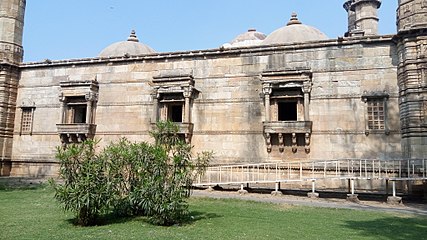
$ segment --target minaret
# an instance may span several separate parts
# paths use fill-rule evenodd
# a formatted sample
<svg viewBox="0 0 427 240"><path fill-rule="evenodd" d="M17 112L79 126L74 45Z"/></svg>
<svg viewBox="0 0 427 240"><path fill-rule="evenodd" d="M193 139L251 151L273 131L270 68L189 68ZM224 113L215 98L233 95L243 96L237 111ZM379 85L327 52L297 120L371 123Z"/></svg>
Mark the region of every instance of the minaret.
<svg viewBox="0 0 427 240"><path fill-rule="evenodd" d="M399 87L399 102L400 120L402 136L402 148L405 158L420 159L427 159L427 17L427 1L423 0L400 0L397 12L397 29L398 33L396 37L397 43L398 66L397 75Z"/></svg>
<svg viewBox="0 0 427 240"><path fill-rule="evenodd" d="M348 14L348 30L345 35L348 36L355 28L355 24L356 16L354 11L352 9L351 11L351 6L354 1L355 0L347 0L343 5L344 8Z"/></svg>
<svg viewBox="0 0 427 240"><path fill-rule="evenodd" d="M19 77L19 65L22 61L23 57L23 52L22 43L24 19L26 0L0 0L0 175L8 175L10 171L11 165L12 142L14 125L14 121L16 106L16 100Z"/></svg>
<svg viewBox="0 0 427 240"><path fill-rule="evenodd" d="M371 35L378 35L378 24L379 20L378 15L378 9L381 5L381 0L347 0L343 6L348 14L348 32L346 35L350 36Z"/></svg>
<svg viewBox="0 0 427 240"><path fill-rule="evenodd" d="M398 66L399 104L400 117L402 137L402 148L405 158L420 159L427 159L427 2L424 0L406 0L404 1L399 1L399 5L397 11L397 27L398 33L396 37L397 44Z"/></svg>

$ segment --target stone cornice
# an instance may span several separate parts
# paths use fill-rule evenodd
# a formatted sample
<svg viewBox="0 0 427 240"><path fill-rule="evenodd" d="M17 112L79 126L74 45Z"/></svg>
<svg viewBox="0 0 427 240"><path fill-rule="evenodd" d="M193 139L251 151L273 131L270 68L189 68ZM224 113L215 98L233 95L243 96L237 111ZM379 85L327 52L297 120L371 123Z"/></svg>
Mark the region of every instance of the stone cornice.
<svg viewBox="0 0 427 240"><path fill-rule="evenodd" d="M64 60L47 60L40 62L33 62L23 63L19 66L23 69L67 66L86 65L90 64L129 63L153 61L167 61L173 59L183 59L181 60L200 58L216 58L219 56L233 56L245 54L266 54L279 51L292 51L297 50L321 48L325 47L346 46L357 44L371 44L388 42L392 42L394 35L384 35L380 36L348 37L341 37L337 39L291 44L279 44L259 46L232 48L222 48L202 50L198 50L175 52L157 53L145 55L116 57L102 58L98 57L94 58L70 59Z"/></svg>

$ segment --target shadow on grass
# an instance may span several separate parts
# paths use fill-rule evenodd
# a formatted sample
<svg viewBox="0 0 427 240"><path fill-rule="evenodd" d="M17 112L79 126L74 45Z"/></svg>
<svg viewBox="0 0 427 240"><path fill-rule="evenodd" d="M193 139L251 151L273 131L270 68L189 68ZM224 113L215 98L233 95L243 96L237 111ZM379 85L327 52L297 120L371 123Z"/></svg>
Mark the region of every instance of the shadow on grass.
<svg viewBox="0 0 427 240"><path fill-rule="evenodd" d="M45 189L49 187L50 186L46 183L28 184L17 185L1 184L0 182L0 191L9 192L15 191L30 190L34 190Z"/></svg>
<svg viewBox="0 0 427 240"><path fill-rule="evenodd" d="M96 220L96 224L88 226L86 227L97 226L102 226L118 224L122 224L127 222L136 221L142 221L146 223L151 224L149 217L145 216L120 216L116 214L112 213L110 214L102 215ZM206 219L218 218L223 216L213 213L207 213L196 211L191 211L188 215L183 218L181 223L172 226L182 226L194 224L195 222ZM72 218L65 220L70 224L75 226L79 226L77 218Z"/></svg>
<svg viewBox="0 0 427 240"><path fill-rule="evenodd" d="M424 239L427 235L427 218L417 217L410 218L396 217L388 217L386 218L382 218L370 221L347 221L345 227L356 230L358 231L360 236L370 236L368 237L378 236L378 238L383 238L395 240L418 239Z"/></svg>

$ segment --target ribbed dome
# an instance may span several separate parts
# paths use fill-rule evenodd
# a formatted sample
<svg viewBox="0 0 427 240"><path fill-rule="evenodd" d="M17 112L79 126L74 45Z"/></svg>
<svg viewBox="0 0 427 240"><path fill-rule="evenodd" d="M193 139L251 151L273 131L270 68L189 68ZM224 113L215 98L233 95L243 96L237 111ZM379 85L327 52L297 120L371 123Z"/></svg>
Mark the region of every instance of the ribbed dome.
<svg viewBox="0 0 427 240"><path fill-rule="evenodd" d="M266 37L265 33L258 32L254 29L249 29L248 31L244 33L239 35L229 43L224 44L223 47L244 47L251 46L260 45L262 42Z"/></svg>
<svg viewBox="0 0 427 240"><path fill-rule="evenodd" d="M146 45L139 42L139 41L133 29L127 41L123 41L112 44L100 52L99 57L118 57L126 55L141 55L153 53L155 52L153 49Z"/></svg>
<svg viewBox="0 0 427 240"><path fill-rule="evenodd" d="M263 45L278 44L296 43L312 41L326 40L329 38L319 30L313 27L306 25L302 24L297 18L297 14L293 13L291 18L287 25L283 27L278 29L269 35L267 37L262 43Z"/></svg>

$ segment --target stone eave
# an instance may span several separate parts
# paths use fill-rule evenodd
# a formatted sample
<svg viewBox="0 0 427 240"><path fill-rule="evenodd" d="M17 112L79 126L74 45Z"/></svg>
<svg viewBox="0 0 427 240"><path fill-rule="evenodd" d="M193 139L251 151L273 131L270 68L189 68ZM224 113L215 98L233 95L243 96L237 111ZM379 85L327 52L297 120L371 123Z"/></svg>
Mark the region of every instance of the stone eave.
<svg viewBox="0 0 427 240"><path fill-rule="evenodd" d="M76 59L56 60L47 60L39 62L31 62L23 63L20 65L20 69L54 67L67 66L72 66L94 64L106 64L153 61L166 61L176 59L183 59L181 60L199 58L217 58L223 56L233 56L245 54L258 54L281 51L330 47L339 46L348 46L356 44L370 44L388 42L393 42L393 37L396 35L381 35L377 36L349 37L341 37L337 39L333 39L300 43L284 44L262 45L246 47L226 48L221 48L202 50L181 51L175 52L156 53L144 55L132 56L112 57L104 58L100 57Z"/></svg>

